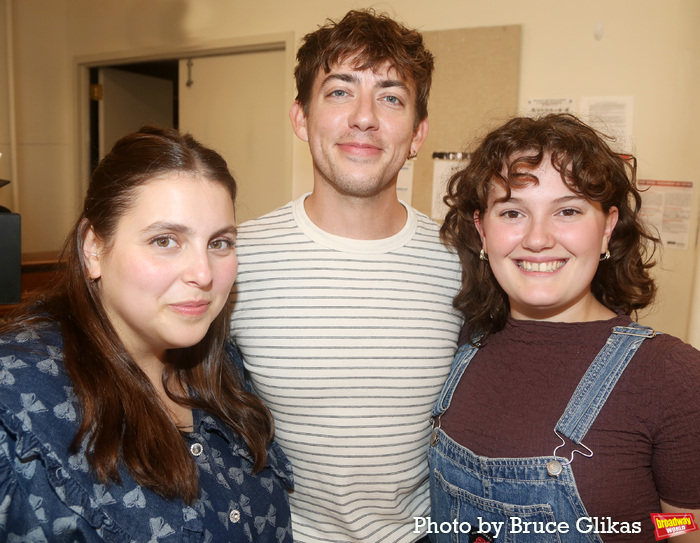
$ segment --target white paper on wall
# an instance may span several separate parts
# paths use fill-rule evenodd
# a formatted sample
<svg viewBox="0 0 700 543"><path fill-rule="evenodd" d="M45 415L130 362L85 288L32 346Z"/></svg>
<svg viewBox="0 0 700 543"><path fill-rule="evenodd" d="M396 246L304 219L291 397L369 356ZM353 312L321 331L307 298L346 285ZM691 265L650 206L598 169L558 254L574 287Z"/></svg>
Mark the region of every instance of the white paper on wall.
<svg viewBox="0 0 700 543"><path fill-rule="evenodd" d="M529 117L539 117L549 114L568 113L575 114L575 99L570 97L566 97L564 98L533 98L527 100L525 115Z"/></svg>
<svg viewBox="0 0 700 543"><path fill-rule="evenodd" d="M437 221L443 221L448 209L443 200L447 189L447 184L450 178L457 170L466 166L469 157L469 153L446 152L433 152L433 172L431 218Z"/></svg>
<svg viewBox="0 0 700 543"><path fill-rule="evenodd" d="M657 231L665 247L676 249L687 249L689 245L691 214L692 210L691 206L693 183L681 181L638 180L638 185L642 193L642 206L640 215L644 221Z"/></svg>
<svg viewBox="0 0 700 543"><path fill-rule="evenodd" d="M633 125L633 96L625 97L579 97L579 116L581 120L608 136L612 137L616 140L610 143L611 148L617 152L624 153L632 151L633 147L632 133Z"/></svg>

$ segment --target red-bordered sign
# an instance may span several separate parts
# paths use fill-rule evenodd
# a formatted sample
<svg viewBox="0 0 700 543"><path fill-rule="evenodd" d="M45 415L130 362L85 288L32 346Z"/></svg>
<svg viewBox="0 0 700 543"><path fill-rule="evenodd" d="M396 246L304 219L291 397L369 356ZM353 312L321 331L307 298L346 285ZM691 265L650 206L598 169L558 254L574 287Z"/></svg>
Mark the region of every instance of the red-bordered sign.
<svg viewBox="0 0 700 543"><path fill-rule="evenodd" d="M652 513L651 517L655 530L655 536L657 541L668 538L685 534L686 533L699 530L692 513L682 513L672 514Z"/></svg>

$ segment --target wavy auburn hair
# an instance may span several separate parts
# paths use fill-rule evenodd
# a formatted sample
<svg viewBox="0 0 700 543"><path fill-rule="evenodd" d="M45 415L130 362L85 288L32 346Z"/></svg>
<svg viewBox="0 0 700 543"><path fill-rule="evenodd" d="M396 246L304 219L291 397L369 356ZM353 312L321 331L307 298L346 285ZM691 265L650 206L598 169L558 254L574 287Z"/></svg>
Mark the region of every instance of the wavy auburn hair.
<svg viewBox="0 0 700 543"><path fill-rule="evenodd" d="M378 14L372 9L350 11L338 22L328 19L325 25L305 36L297 53L297 65L294 72L297 90L297 100L306 114L310 103L313 84L322 69L327 75L334 66L349 59L353 60L355 68L359 70L371 69L376 71L388 62L404 80L414 84L416 94L415 125L427 117L427 104L431 86L434 63L433 55L425 47L421 33L406 27L384 14Z"/></svg>
<svg viewBox="0 0 700 543"><path fill-rule="evenodd" d="M607 137L568 114L552 114L538 119L524 117L514 118L488 134L473 153L467 166L452 176L444 199L449 209L440 233L446 244L457 249L462 265L462 285L453 305L464 314L469 333L487 336L503 328L510 311L508 296L498 283L488 263L479 259L482 243L474 221L475 210L483 215L487 208L489 193L494 184L501 184L509 199L512 189L538 181L530 172L548 158L569 189L591 201L599 203L606 215L612 207L618 207L619 217L609 243L610 258L600 263L591 285L594 297L609 309L630 314L649 305L653 300L657 288L648 271L654 264L652 258L659 240L640 220L641 196L636 187L636 165L613 151L606 142Z"/></svg>
<svg viewBox="0 0 700 543"><path fill-rule="evenodd" d="M109 320L101 299L99 283L88 279L82 246L85 234L90 227L109 249L122 216L128 212L137 197L137 188L167 174L184 174L223 186L230 193L232 207L235 203L236 185L223 158L216 152L203 146L192 137L170 129L147 126L119 140L98 165L93 173L81 214L66 240L61 257L63 267L51 288L41 293L8 327L16 329L47 318L60 322L64 345L63 359L81 407L81 425L72 442L73 453L85 448L88 463L100 482L120 482L119 467L122 463L138 483L168 498L180 498L189 503L198 497L198 480L196 466L180 432L167 413L149 379L125 349ZM226 305L202 340L193 347L169 350L163 381L168 396L181 405L201 409L219 417L245 440L254 459L254 471L260 471L266 464L266 448L273 435L272 417L260 399L246 391L237 370L226 354L227 326Z"/></svg>

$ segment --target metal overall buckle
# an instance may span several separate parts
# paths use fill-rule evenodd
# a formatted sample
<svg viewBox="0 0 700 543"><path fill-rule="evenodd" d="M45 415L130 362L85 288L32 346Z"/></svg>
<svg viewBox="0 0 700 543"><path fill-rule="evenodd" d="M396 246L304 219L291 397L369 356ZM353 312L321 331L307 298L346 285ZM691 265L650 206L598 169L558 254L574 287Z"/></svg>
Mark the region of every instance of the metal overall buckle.
<svg viewBox="0 0 700 543"><path fill-rule="evenodd" d="M582 443L578 443L575 445L580 445L589 453L587 454L580 450L576 449L573 450L568 461L561 462L557 459L553 459L547 462L546 467L547 473L552 477L557 477L563 472L563 466L571 464L573 462L574 454L578 453L583 456L589 458L593 456L593 451L584 444ZM566 442L559 432L555 428L554 432L561 441L562 443L555 448L551 456L556 456L557 450L566 445Z"/></svg>
<svg viewBox="0 0 700 543"><path fill-rule="evenodd" d="M439 440L438 431L441 427L441 414L436 418L432 417L433 428L430 439L430 446L435 446Z"/></svg>

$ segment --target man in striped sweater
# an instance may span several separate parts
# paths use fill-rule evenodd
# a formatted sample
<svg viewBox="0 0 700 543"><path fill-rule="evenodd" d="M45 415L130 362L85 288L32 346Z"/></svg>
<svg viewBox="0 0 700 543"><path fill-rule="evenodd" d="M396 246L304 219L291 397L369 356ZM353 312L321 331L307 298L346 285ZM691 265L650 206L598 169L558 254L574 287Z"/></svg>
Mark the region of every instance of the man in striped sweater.
<svg viewBox="0 0 700 543"><path fill-rule="evenodd" d="M415 542L424 538L415 519L429 516L427 449L430 430L430 411L450 368L462 319L451 304L460 284L459 260L440 243L437 224L397 199L397 176L406 159L415 157L428 133L427 104L434 61L420 34L387 17L368 10L349 12L340 22L330 22L304 38L295 72L298 94L289 114L295 134L309 144L313 161L314 191L277 210L240 226L237 247L240 264L235 290L231 329L255 388L276 417L276 437L293 463L296 489L291 496L294 535L296 542Z"/></svg>

